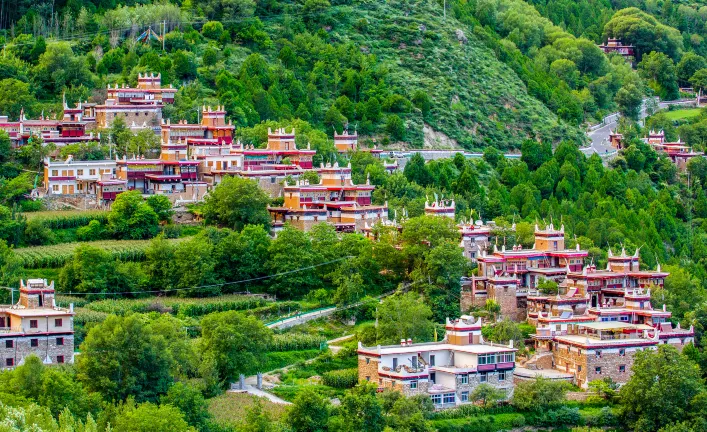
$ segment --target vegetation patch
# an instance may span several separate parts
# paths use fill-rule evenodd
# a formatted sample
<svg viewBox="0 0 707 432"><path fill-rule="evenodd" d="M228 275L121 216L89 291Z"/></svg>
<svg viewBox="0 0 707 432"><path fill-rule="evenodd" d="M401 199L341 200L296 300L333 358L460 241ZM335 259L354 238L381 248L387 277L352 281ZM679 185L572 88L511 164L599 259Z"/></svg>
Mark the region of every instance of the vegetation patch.
<svg viewBox="0 0 707 432"><path fill-rule="evenodd" d="M208 401L208 411L213 417L214 422L222 426L239 427L245 426L246 413L258 404L260 404L263 410L269 414L273 419L281 419L284 415L287 408L285 405L274 403L265 398L255 396L243 393L237 393L227 392Z"/></svg>

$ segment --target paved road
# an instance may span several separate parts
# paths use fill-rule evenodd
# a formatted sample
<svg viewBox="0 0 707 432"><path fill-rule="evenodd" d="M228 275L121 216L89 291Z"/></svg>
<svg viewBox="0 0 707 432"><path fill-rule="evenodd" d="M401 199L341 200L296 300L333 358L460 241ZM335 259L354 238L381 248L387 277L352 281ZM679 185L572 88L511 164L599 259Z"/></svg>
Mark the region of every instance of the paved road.
<svg viewBox="0 0 707 432"><path fill-rule="evenodd" d="M587 133L591 141L590 146L583 149L584 153L588 155L593 153L604 154L610 153L614 150L611 146L608 139L611 131L616 129L619 117L619 113L614 113L604 118L604 125ZM681 100L677 101L660 102L657 109L663 109L673 105L684 105L694 103L694 100ZM645 100L643 106L639 115L639 119L642 120L648 116Z"/></svg>
<svg viewBox="0 0 707 432"><path fill-rule="evenodd" d="M267 327L274 329L286 329L306 322L324 317L329 316L334 313L338 309L335 307L328 307L330 308L320 309L315 311L302 314L295 315L293 317L267 324Z"/></svg>

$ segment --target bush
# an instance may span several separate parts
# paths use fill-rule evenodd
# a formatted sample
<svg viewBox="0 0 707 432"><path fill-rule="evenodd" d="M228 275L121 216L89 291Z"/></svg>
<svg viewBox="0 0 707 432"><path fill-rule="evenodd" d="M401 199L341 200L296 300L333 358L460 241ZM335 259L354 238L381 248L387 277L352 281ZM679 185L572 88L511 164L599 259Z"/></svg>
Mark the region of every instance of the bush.
<svg viewBox="0 0 707 432"><path fill-rule="evenodd" d="M563 406L555 410L549 410L534 418L534 419L530 422L536 426L574 426L576 425L581 426L584 422L582 417L577 407L569 407Z"/></svg>
<svg viewBox="0 0 707 432"><path fill-rule="evenodd" d="M94 241L102 239L105 237L105 229L98 220L91 220L88 225L78 228L76 232L77 239L81 241Z"/></svg>
<svg viewBox="0 0 707 432"><path fill-rule="evenodd" d="M358 370L355 368L350 369L338 370L324 373L322 376L322 383L325 385L336 388L353 388L358 382Z"/></svg>
<svg viewBox="0 0 707 432"><path fill-rule="evenodd" d="M571 384L565 381L555 381L540 377L532 381L522 381L517 385L512 398L512 405L518 409L525 411L534 410L539 412L546 409L558 406L564 401L566 392L571 388Z"/></svg>
<svg viewBox="0 0 707 432"><path fill-rule="evenodd" d="M398 116L394 114L388 116L386 122L385 129L392 139L396 141L401 141L405 139L405 125L403 120Z"/></svg>
<svg viewBox="0 0 707 432"><path fill-rule="evenodd" d="M36 219L33 219L27 223L24 233L25 242L29 245L35 246L55 243L55 238L54 233L50 229L43 225L41 221Z"/></svg>
<svg viewBox="0 0 707 432"><path fill-rule="evenodd" d="M205 23L202 29L202 35L207 38L217 40L221 37L224 31L224 27L222 23L217 21L210 21Z"/></svg>

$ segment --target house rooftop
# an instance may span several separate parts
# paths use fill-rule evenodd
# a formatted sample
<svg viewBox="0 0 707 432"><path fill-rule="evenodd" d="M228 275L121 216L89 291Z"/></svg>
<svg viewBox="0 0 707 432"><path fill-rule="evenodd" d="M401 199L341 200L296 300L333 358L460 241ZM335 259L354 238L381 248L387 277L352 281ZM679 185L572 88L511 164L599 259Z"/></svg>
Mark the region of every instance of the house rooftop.
<svg viewBox="0 0 707 432"><path fill-rule="evenodd" d="M486 344L457 345L444 342L436 343L424 343L408 345L395 345L372 347L359 346L359 353L368 353L378 355L390 355L437 351L442 351L446 350L474 354L482 354L504 352L514 352L518 350L507 346Z"/></svg>

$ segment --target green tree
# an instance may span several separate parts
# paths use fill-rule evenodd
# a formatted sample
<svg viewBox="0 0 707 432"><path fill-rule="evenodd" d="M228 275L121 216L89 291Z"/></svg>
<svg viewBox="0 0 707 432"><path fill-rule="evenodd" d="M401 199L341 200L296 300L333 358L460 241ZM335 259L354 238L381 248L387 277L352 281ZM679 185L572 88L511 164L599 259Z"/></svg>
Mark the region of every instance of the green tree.
<svg viewBox="0 0 707 432"><path fill-rule="evenodd" d="M163 235L159 235L152 240L145 252L145 263L144 265L145 271L153 285L159 289L168 290L172 289L175 282L175 278L173 269L175 253L175 248L165 239Z"/></svg>
<svg viewBox="0 0 707 432"><path fill-rule="evenodd" d="M403 339L412 339L417 342L428 341L432 339L434 326L432 320L432 310L425 303L420 295L413 292L398 294L386 298L378 308L379 343L396 343Z"/></svg>
<svg viewBox="0 0 707 432"><path fill-rule="evenodd" d="M294 432L305 432L326 431L329 418L330 408L329 402L323 397L314 391L309 389L305 389L298 394L286 415L286 422L291 427Z"/></svg>
<svg viewBox="0 0 707 432"><path fill-rule="evenodd" d="M695 88L695 90L700 90L704 91L707 87L707 68L703 68L696 71L692 76L689 81Z"/></svg>
<svg viewBox="0 0 707 432"><path fill-rule="evenodd" d="M269 258L266 268L272 274L279 274L271 279L269 291L280 297L289 298L298 298L319 287L322 283L315 268L284 274L292 271L306 268L324 262L319 260L310 240L307 234L287 224L285 227L271 243L269 249Z"/></svg>
<svg viewBox="0 0 707 432"><path fill-rule="evenodd" d="M687 86L695 72L701 69L707 68L707 60L702 56L691 52L687 52L682 57L676 66L676 71L678 79L683 86Z"/></svg>
<svg viewBox="0 0 707 432"><path fill-rule="evenodd" d="M270 226L270 217L267 208L271 200L255 181L239 177L230 176L225 178L213 191L206 196L203 210L205 219L209 223L216 223L240 231L246 224L262 225L268 230Z"/></svg>
<svg viewBox="0 0 707 432"><path fill-rule="evenodd" d="M418 395L411 397L403 397L396 400L391 408L389 412L388 421L389 427L398 431L425 432L430 432L434 430L427 418L434 409L430 398L423 395Z"/></svg>
<svg viewBox="0 0 707 432"><path fill-rule="evenodd" d="M213 313L203 318L201 322L202 333L201 348L206 363L212 362L217 372L219 380L224 383L234 382L241 373L253 373L259 371L265 362L265 354L272 337L272 331L263 325L263 323L253 316L245 316L241 313L236 311L229 311L225 312Z"/></svg>
<svg viewBox="0 0 707 432"><path fill-rule="evenodd" d="M172 203L167 196L163 195L151 195L146 200L147 204L152 208L157 215L158 219L163 222L171 221L171 218L174 213L173 207Z"/></svg>
<svg viewBox="0 0 707 432"><path fill-rule="evenodd" d="M241 429L245 432L278 432L279 428L273 420L272 415L267 411L263 409L263 405L260 400L256 400L254 404L246 411L245 424Z"/></svg>
<svg viewBox="0 0 707 432"><path fill-rule="evenodd" d="M408 181L416 183L421 186L425 186L432 183L432 178L425 164L425 161L423 157L420 153L415 153L406 164L403 172Z"/></svg>
<svg viewBox="0 0 707 432"><path fill-rule="evenodd" d="M677 76L675 72L675 66L672 59L665 54L657 52L653 52L644 55L642 60L638 65L638 69L641 76L648 81L649 86L653 88L662 99L672 100L678 97L678 89Z"/></svg>
<svg viewBox="0 0 707 432"><path fill-rule="evenodd" d="M159 219L153 208L144 201L139 191L127 191L118 195L111 207L111 211L108 215L108 229L112 232L115 237L122 239L143 239L153 237L156 235L159 229L158 224Z"/></svg>
<svg viewBox="0 0 707 432"><path fill-rule="evenodd" d="M340 427L336 428L342 432L368 431L375 432L381 432L385 427L385 419L380 401L376 396L376 385L364 383L356 386L341 399L340 415L335 423L340 424Z"/></svg>
<svg viewBox="0 0 707 432"><path fill-rule="evenodd" d="M670 345L659 345L657 351L639 351L635 353L631 378L620 390L621 417L632 430L639 431L655 431L674 423L704 415L703 406L706 391L699 367L692 361L678 352L676 348Z"/></svg>
<svg viewBox="0 0 707 432"><path fill-rule="evenodd" d="M0 80L0 112L8 116L13 119L19 119L20 114L23 109L28 110L24 113L31 116L33 112L28 112L34 105L37 102L31 92L29 84L13 78Z"/></svg>
<svg viewBox="0 0 707 432"><path fill-rule="evenodd" d="M214 252L216 262L216 268L219 273L219 277L225 281L238 281L256 278L265 275L271 240L269 235L262 226L246 225L240 233L233 231L217 243ZM224 286L224 290L234 289L239 291L257 284L257 282Z"/></svg>
<svg viewBox="0 0 707 432"><path fill-rule="evenodd" d="M556 281L550 279L546 279L542 278L538 283L536 288L543 294L548 295L554 295L559 292L558 285Z"/></svg>
<svg viewBox="0 0 707 432"><path fill-rule="evenodd" d="M202 35L209 39L215 40L219 40L224 32L224 27L222 23L217 21L209 21L204 24L202 28Z"/></svg>
<svg viewBox="0 0 707 432"><path fill-rule="evenodd" d="M394 141L404 141L406 133L406 127L404 122L398 115L394 114L387 115L385 129L386 131Z"/></svg>
<svg viewBox="0 0 707 432"><path fill-rule="evenodd" d="M210 417L208 410L208 405L203 396L200 390L189 384L178 382L173 385L161 399L162 405L170 405L180 410L183 415L185 421L191 426L201 430L205 428Z"/></svg>
<svg viewBox="0 0 707 432"><path fill-rule="evenodd" d="M92 391L100 392L107 400L121 401L132 395L137 401L156 401L159 396L167 391L172 382L171 367L173 359L167 348L167 342L162 336L154 334L138 315L119 317L111 315L102 322L91 328L80 348L81 353L77 361L78 378Z"/></svg>
<svg viewBox="0 0 707 432"><path fill-rule="evenodd" d="M634 83L627 83L618 90L614 99L619 109L620 113L624 116L635 120L637 119L642 102L642 92Z"/></svg>
<svg viewBox="0 0 707 432"><path fill-rule="evenodd" d="M174 251L174 261L171 269L174 273L175 288L182 290L180 294L185 295L190 294L195 295L217 294L219 291L217 275L215 270L216 262L213 251L214 249L213 245L208 239L201 235L179 244ZM191 290L195 287L200 287L197 289Z"/></svg>
<svg viewBox="0 0 707 432"><path fill-rule="evenodd" d="M170 405L163 405L159 406L152 403L143 403L139 405L129 402L121 406L111 425L113 430L117 432L193 432L196 430L191 428L185 420L183 415L178 408Z"/></svg>
<svg viewBox="0 0 707 432"><path fill-rule="evenodd" d="M481 403L482 406L487 407L492 406L506 397L505 391L497 388L485 383L482 383L474 389L470 396L470 399L475 402Z"/></svg>
<svg viewBox="0 0 707 432"><path fill-rule="evenodd" d="M523 381L517 384L511 400L512 405L519 409L524 411L533 410L538 412L559 406L565 399L565 394L571 387L570 383L563 381L556 381L537 376L536 380Z"/></svg>

